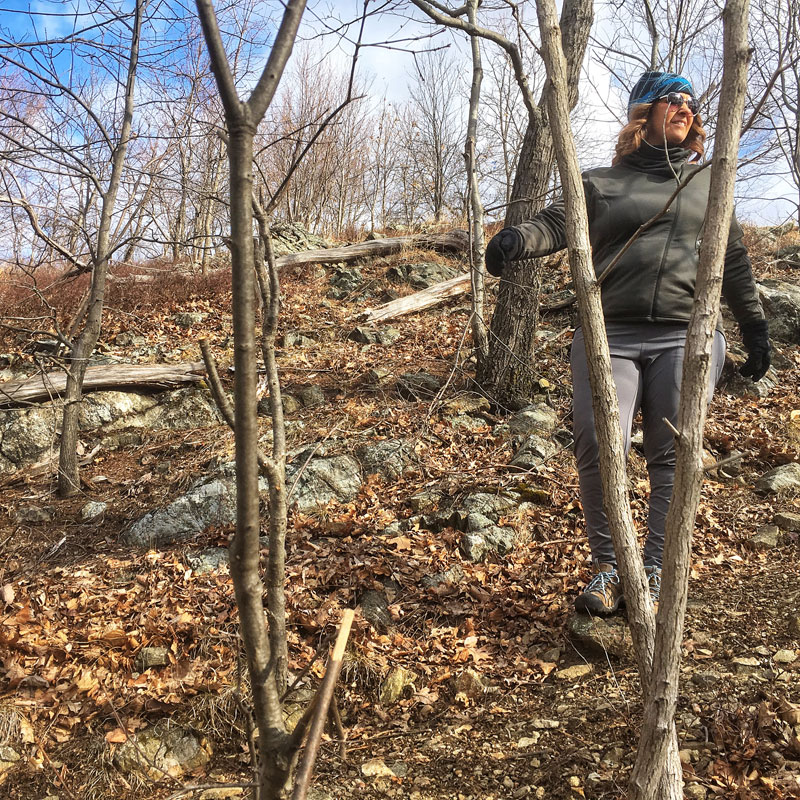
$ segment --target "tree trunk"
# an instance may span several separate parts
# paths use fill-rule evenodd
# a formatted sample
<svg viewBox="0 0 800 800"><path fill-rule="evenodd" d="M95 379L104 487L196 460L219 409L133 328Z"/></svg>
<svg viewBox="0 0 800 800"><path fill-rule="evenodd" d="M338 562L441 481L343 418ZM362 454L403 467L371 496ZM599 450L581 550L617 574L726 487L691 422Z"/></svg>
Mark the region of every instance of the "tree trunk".
<svg viewBox="0 0 800 800"><path fill-rule="evenodd" d="M471 260L472 312L471 321L473 342L479 361L484 360L488 353L488 342L485 322L484 261L483 205L481 201L475 148L476 144L480 92L483 74L482 70L479 38L475 35L470 35L473 68L466 143L464 154L467 174L469 203L471 244L470 255ZM469 22L475 26L476 20L477 0L468 0L467 11Z"/></svg>
<svg viewBox="0 0 800 800"><path fill-rule="evenodd" d="M488 357L478 363L477 381L499 405L512 409L528 403L535 390L533 363L541 281L541 260L532 259L520 263L506 274L501 282L494 314L491 320ZM553 166L554 147L544 96L536 108L529 112L529 119L517 167L511 198L505 221L506 227L519 224L543 208ZM564 4L561 17L561 36L563 49L567 56L568 110L577 102L580 70L593 18L592 0L567 0Z"/></svg>

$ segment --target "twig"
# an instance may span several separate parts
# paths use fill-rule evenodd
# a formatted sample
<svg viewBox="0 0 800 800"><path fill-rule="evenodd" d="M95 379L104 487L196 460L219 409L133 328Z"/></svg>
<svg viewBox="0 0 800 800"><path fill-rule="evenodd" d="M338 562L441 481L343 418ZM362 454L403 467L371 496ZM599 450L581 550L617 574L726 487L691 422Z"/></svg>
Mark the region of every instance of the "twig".
<svg viewBox="0 0 800 800"><path fill-rule="evenodd" d="M214 401L229 428L235 431L234 410L220 379L213 354L206 339L201 339L199 342L208 377L209 387ZM268 460L260 448L256 448L258 465L262 470L268 467Z"/></svg>
<svg viewBox="0 0 800 800"><path fill-rule="evenodd" d="M671 422L668 418L664 417L663 421L670 429L676 438L682 438L682 434L680 432Z"/></svg>
<svg viewBox="0 0 800 800"><path fill-rule="evenodd" d="M331 699L329 710L330 717L340 740L339 753L341 760L345 760L347 756L346 732L343 725L337 702L334 695Z"/></svg>
<svg viewBox="0 0 800 800"><path fill-rule="evenodd" d="M704 468L704 472L709 472L734 462L742 460L742 453L735 451L728 456L717 461L711 465Z"/></svg>
<svg viewBox="0 0 800 800"><path fill-rule="evenodd" d="M318 700L309 731L307 743L299 769L292 800L305 800L319 746L320 739L339 673L345 648L354 616L354 612L351 608L343 611L342 619L334 648L329 661L327 669L318 693Z"/></svg>

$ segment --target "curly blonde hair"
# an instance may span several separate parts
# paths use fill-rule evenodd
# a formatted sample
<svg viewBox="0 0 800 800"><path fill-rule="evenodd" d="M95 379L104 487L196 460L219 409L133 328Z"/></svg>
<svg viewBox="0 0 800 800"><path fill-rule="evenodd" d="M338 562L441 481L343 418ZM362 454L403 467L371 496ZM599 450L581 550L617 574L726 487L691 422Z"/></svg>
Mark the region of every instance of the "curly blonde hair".
<svg viewBox="0 0 800 800"><path fill-rule="evenodd" d="M646 126L653 103L645 103L634 106L629 115L629 121L619 133L612 165L616 165L625 156L637 150L641 145L644 139ZM699 115L695 115L690 130L681 146L695 153L690 161L699 161L704 153L704 143L707 135L702 125L702 120Z"/></svg>

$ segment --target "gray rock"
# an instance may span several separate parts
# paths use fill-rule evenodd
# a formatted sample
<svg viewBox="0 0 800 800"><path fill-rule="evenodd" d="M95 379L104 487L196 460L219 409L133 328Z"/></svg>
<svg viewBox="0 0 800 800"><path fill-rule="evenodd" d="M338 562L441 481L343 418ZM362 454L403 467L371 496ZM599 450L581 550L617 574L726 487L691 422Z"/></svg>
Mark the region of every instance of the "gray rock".
<svg viewBox="0 0 800 800"><path fill-rule="evenodd" d="M0 781L4 781L4 775L8 772L20 761L21 757L13 748L7 745L0 745Z"/></svg>
<svg viewBox="0 0 800 800"><path fill-rule="evenodd" d="M52 506L46 506L42 507L36 506L30 506L17 509L14 512L14 517L17 523L39 524L51 522L55 513L55 508Z"/></svg>
<svg viewBox="0 0 800 800"><path fill-rule="evenodd" d="M325 396L323 390L318 386L314 384L302 387L297 390L297 396L301 404L305 407L310 408L318 406L325 402Z"/></svg>
<svg viewBox="0 0 800 800"><path fill-rule="evenodd" d="M513 415L505 425L498 426L496 430L497 435L514 436L528 436L533 433L548 436L554 432L558 424L558 416L555 410L543 403L539 403L525 407Z"/></svg>
<svg viewBox="0 0 800 800"><path fill-rule="evenodd" d="M719 683L720 679L720 675L718 673L707 670L700 672L694 672L691 677L692 684L693 683L701 688L707 689L711 688Z"/></svg>
<svg viewBox="0 0 800 800"><path fill-rule="evenodd" d="M443 571L430 576L428 575L422 577L421 582L426 588L434 588L447 583L458 584L465 578L465 574L462 568L459 564L454 564L453 566Z"/></svg>
<svg viewBox="0 0 800 800"><path fill-rule="evenodd" d="M201 324L205 319L207 315L200 312L179 312L173 315L172 320L179 326L185 328L190 328Z"/></svg>
<svg viewBox="0 0 800 800"><path fill-rule="evenodd" d="M776 525L764 525L751 537L747 541L748 546L752 549L759 550L767 550L776 548L780 545L782 537L780 530Z"/></svg>
<svg viewBox="0 0 800 800"><path fill-rule="evenodd" d="M418 676L413 671L397 666L391 670L382 683L379 692L379 702L384 706L393 704L403 697L407 688L412 688Z"/></svg>
<svg viewBox="0 0 800 800"><path fill-rule="evenodd" d="M225 525L235 522L235 486L233 480L217 478L196 486L163 509L151 511L132 524L124 535L125 540L128 544L141 547L163 546L188 539L214 525Z"/></svg>
<svg viewBox="0 0 800 800"><path fill-rule="evenodd" d="M537 434L531 434L525 438L510 463L514 466L527 470L536 468L557 451L557 445L551 440L543 438Z"/></svg>
<svg viewBox="0 0 800 800"><path fill-rule="evenodd" d="M508 553L513 549L515 541L515 534L514 529L492 525L481 530L465 532L460 543L460 549L465 558L474 562L482 562L489 553L495 552L501 555Z"/></svg>
<svg viewBox="0 0 800 800"><path fill-rule="evenodd" d="M399 521L395 520L387 525L380 533L381 536L387 538L393 538L398 536L403 533L404 529L403 524Z"/></svg>
<svg viewBox="0 0 800 800"><path fill-rule="evenodd" d="M749 377L742 376L739 371L746 361L746 355L734 345L727 352L719 385L720 389L736 397L749 397L766 398L776 386L776 373L774 368L770 368L765 376L757 382L752 381Z"/></svg>
<svg viewBox="0 0 800 800"><path fill-rule="evenodd" d="M800 268L800 245L789 245L779 249L775 254L775 256L779 266L795 268Z"/></svg>
<svg viewBox="0 0 800 800"><path fill-rule="evenodd" d="M467 668L452 679L453 687L456 693L471 699L475 699L486 693L490 686L488 680L479 672L473 668Z"/></svg>
<svg viewBox="0 0 800 800"><path fill-rule="evenodd" d="M633 657L633 646L630 631L624 620L618 617L603 618L584 614L573 614L568 621L568 631L579 652L587 656L598 656L603 657L607 654L619 659L629 659Z"/></svg>
<svg viewBox="0 0 800 800"><path fill-rule="evenodd" d="M773 523L783 530L793 532L800 532L800 514L789 512L780 512L773 517Z"/></svg>
<svg viewBox="0 0 800 800"><path fill-rule="evenodd" d="M23 410L19 409L0 410L0 474L11 472L44 459L51 455L57 448L56 431L60 429L62 410L51 403L42 406Z"/></svg>
<svg viewBox="0 0 800 800"><path fill-rule="evenodd" d="M362 616L380 633L386 633L392 626L392 620L388 605L388 601L385 595L381 592L372 590L368 590L360 597L360 603Z"/></svg>
<svg viewBox="0 0 800 800"><path fill-rule="evenodd" d="M328 294L334 299L343 299L358 291L364 282L363 275L359 269L354 266L335 268L334 272L329 281L331 288Z"/></svg>
<svg viewBox="0 0 800 800"><path fill-rule="evenodd" d="M113 760L118 769L125 774L134 773L153 780L163 780L165 773L176 778L206 765L211 757L211 748L209 743L192 732L164 720L151 727L129 737L127 741L119 746Z"/></svg>
<svg viewBox="0 0 800 800"><path fill-rule="evenodd" d="M456 417L464 415L477 416L490 412L491 405L488 399L482 395L467 393L457 395L443 404L442 409L443 414Z"/></svg>
<svg viewBox="0 0 800 800"><path fill-rule="evenodd" d="M326 458L312 458L301 474L289 502L295 505L300 512L305 513L319 510L330 502L345 503L352 501L360 490L362 481L359 462L351 456L343 455ZM307 456L303 453L287 465L287 488L294 484L295 478L306 462Z"/></svg>
<svg viewBox="0 0 800 800"><path fill-rule="evenodd" d="M205 574L219 570L221 568L227 567L229 560L228 550L225 548L207 548L202 550L186 553L186 560L193 571L197 574Z"/></svg>
<svg viewBox="0 0 800 800"><path fill-rule="evenodd" d="M324 238L310 232L298 223L281 223L271 227L271 235L274 254L280 256L310 250L331 248L330 243Z"/></svg>
<svg viewBox="0 0 800 800"><path fill-rule="evenodd" d="M364 443L356 447L356 455L361 463L365 475L379 474L390 480L397 480L408 468L413 452L411 445L403 439L394 439L375 442Z"/></svg>
<svg viewBox="0 0 800 800"><path fill-rule="evenodd" d="M474 512L467 515L466 522L466 530L472 532L481 531L491 527L495 524L496 520L493 520L477 512Z"/></svg>
<svg viewBox="0 0 800 800"><path fill-rule="evenodd" d="M800 464L794 462L789 464L779 466L767 473L758 480L756 484L756 488L759 492L774 494L795 494L800 492Z"/></svg>
<svg viewBox="0 0 800 800"><path fill-rule="evenodd" d="M153 667L165 666L169 664L169 650L165 647L142 647L137 655L135 659L135 666L139 672L143 672Z"/></svg>
<svg viewBox="0 0 800 800"><path fill-rule="evenodd" d="M312 338L298 332L287 332L277 340L278 345L283 348L304 347L308 347L316 344L316 341Z"/></svg>
<svg viewBox="0 0 800 800"><path fill-rule="evenodd" d="M503 494L492 494L485 492L477 492L466 497L461 506L466 516L472 513L481 514L496 522L502 516L515 512L517 507L517 499Z"/></svg>
<svg viewBox="0 0 800 800"><path fill-rule="evenodd" d="M795 344L800 343L800 288L796 284L769 279L765 279L758 285L760 297L769 323L770 335L777 340Z"/></svg>
<svg viewBox="0 0 800 800"><path fill-rule="evenodd" d="M455 268L434 262L421 262L410 264L402 264L391 267L387 272L387 276L392 280L407 283L417 290L424 289L455 277L459 273Z"/></svg>
<svg viewBox="0 0 800 800"><path fill-rule="evenodd" d="M89 522L100 518L105 512L107 510L108 504L104 502L92 501L88 501L81 509L79 513L80 519L85 522Z"/></svg>
<svg viewBox="0 0 800 800"><path fill-rule="evenodd" d="M399 395L407 400L413 401L433 399L442 387L443 383L441 379L426 372L419 372L417 373L406 373L400 376L397 381L397 387Z"/></svg>
<svg viewBox="0 0 800 800"><path fill-rule="evenodd" d="M131 392L95 392L85 398L79 416L81 430L99 430L103 435L130 428L154 430L187 429L213 426L221 423L222 419L207 390L197 387L186 387L174 391L164 392L154 395L144 395Z"/></svg>
<svg viewBox="0 0 800 800"><path fill-rule="evenodd" d="M393 344L402 334L398 329L391 327L375 329L361 326L356 328L348 335L348 339L363 344L378 344L387 346Z"/></svg>

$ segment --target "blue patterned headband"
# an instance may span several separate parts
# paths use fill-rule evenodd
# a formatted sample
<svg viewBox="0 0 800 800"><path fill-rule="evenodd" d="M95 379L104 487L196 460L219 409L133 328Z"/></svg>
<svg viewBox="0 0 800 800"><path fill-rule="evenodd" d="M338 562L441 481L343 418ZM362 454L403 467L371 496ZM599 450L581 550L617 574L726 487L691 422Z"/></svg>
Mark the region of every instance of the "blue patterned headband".
<svg viewBox="0 0 800 800"><path fill-rule="evenodd" d="M628 104L628 114L635 105L651 103L671 92L687 93L694 97L694 91L690 82L685 78L677 74L654 71L647 71L641 76L631 91Z"/></svg>

